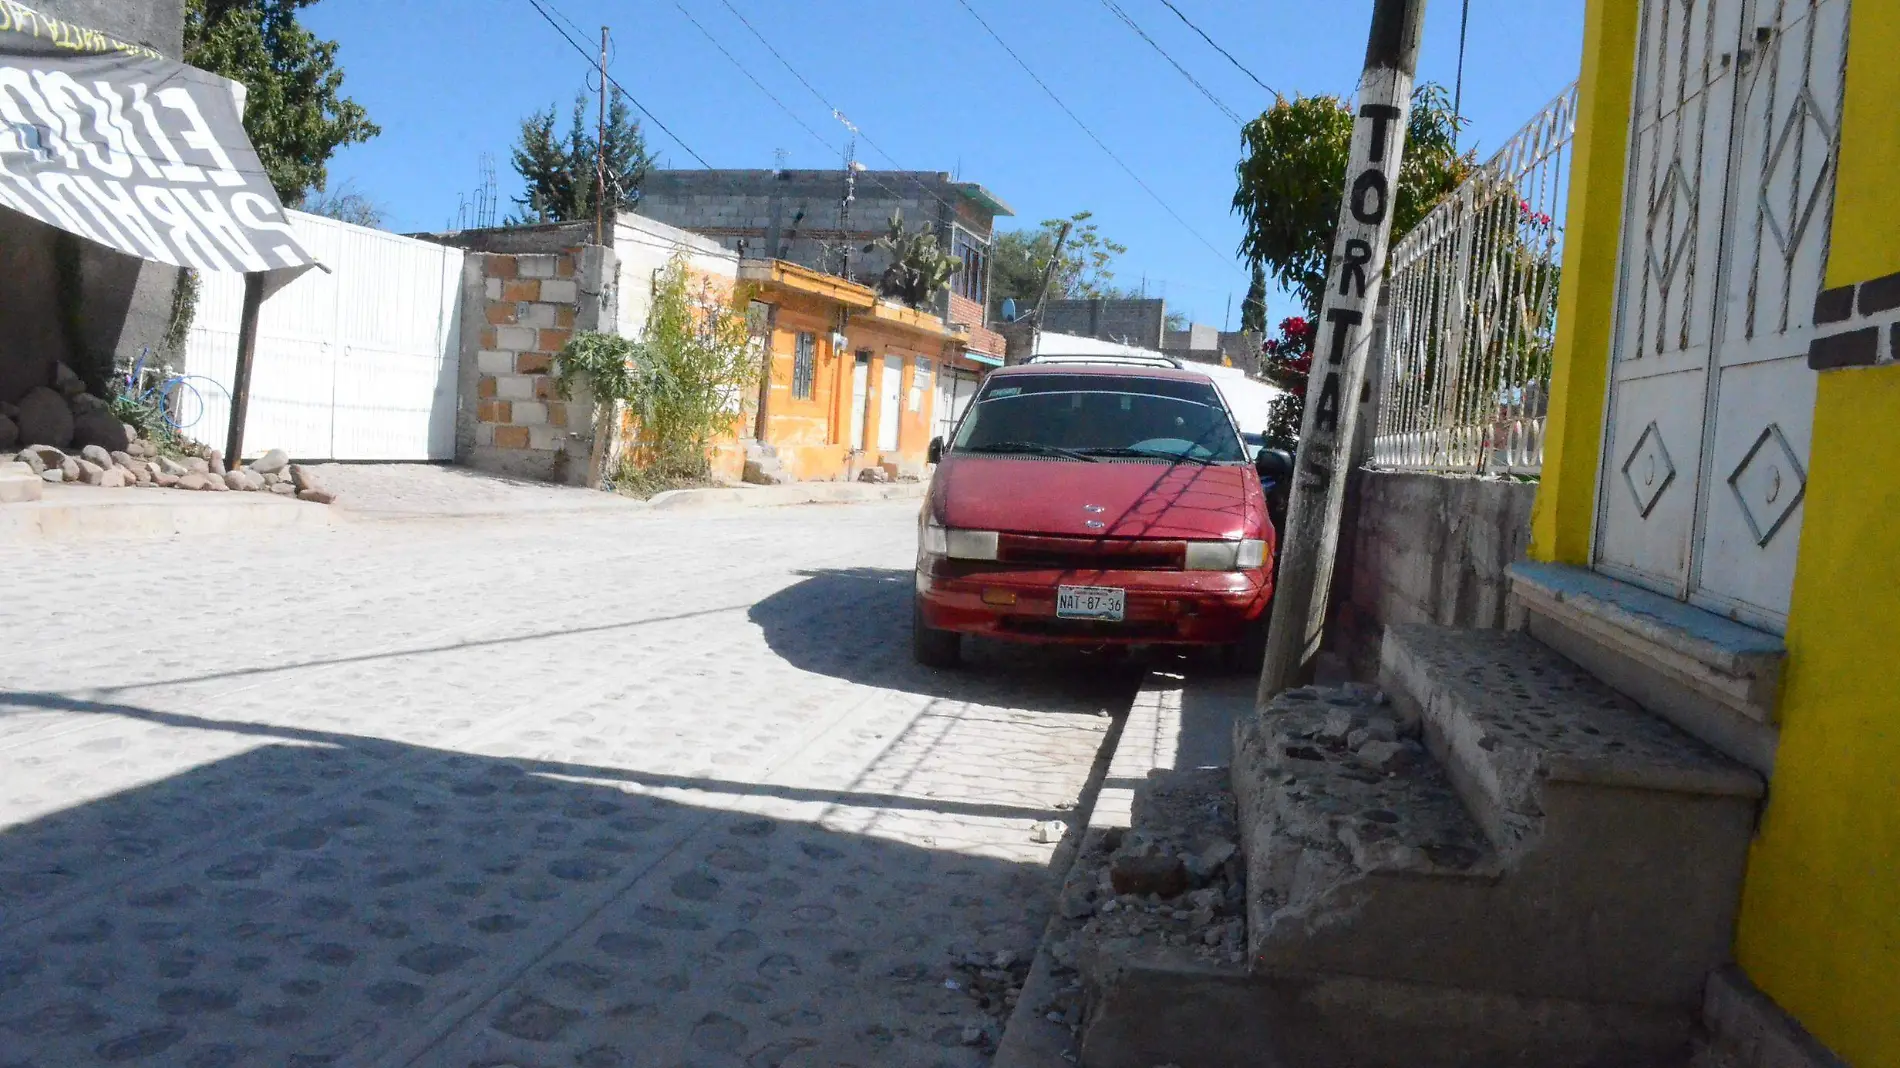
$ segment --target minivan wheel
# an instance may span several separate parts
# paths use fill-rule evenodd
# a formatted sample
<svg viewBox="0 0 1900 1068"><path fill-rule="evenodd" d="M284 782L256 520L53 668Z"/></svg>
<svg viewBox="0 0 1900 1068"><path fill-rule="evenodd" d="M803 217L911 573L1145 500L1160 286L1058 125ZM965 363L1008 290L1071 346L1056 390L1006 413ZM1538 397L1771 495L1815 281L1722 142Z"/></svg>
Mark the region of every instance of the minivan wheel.
<svg viewBox="0 0 1900 1068"><path fill-rule="evenodd" d="M924 624L921 606L913 603L912 655L919 664L937 669L950 669L961 665L962 636L956 632L931 628Z"/></svg>

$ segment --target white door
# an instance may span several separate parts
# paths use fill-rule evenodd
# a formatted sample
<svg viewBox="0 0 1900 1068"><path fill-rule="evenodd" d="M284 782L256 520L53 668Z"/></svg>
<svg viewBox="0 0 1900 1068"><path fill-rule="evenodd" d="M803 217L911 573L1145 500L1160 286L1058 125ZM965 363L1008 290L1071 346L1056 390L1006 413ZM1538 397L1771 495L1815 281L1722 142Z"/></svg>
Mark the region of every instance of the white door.
<svg viewBox="0 0 1900 1068"><path fill-rule="evenodd" d="M862 452L865 447L867 412L869 397L869 379L871 355L870 350L860 350L856 354L852 380L851 421L851 445L854 450Z"/></svg>
<svg viewBox="0 0 1900 1068"><path fill-rule="evenodd" d="M936 411L937 420L935 434L949 440L955 429L974 392L975 375L957 368L946 366L939 377Z"/></svg>
<svg viewBox="0 0 1900 1068"><path fill-rule="evenodd" d="M896 452L899 445L899 430L902 414L901 404L903 363L901 356L886 355L883 359L883 366L880 381L880 398L878 432L878 448L884 452Z"/></svg>
<svg viewBox="0 0 1900 1068"><path fill-rule="evenodd" d="M1825 256L1844 59L1847 0L1645 0L1624 220L1623 276L1596 544L1597 568L1761 627L1785 626L1815 392L1804 357Z"/></svg>

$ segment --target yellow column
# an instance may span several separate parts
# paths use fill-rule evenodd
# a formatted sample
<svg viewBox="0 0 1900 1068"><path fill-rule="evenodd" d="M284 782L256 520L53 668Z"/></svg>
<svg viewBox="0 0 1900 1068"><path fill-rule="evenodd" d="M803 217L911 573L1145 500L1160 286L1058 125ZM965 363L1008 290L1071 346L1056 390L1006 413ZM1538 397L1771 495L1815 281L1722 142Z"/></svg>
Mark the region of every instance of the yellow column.
<svg viewBox="0 0 1900 1068"><path fill-rule="evenodd" d="M1857 1066L1900 1065L1900 694L1893 683L1893 636L1900 631L1900 536L1893 525L1900 510L1900 365L1820 371L1800 542L1787 637L1789 660L1779 707L1780 739L1770 801L1750 860L1737 938L1737 957L1752 980L1846 1062ZM1827 286L1850 286L1900 272L1900 203L1890 187L1900 163L1900 62L1900 2L1855 0L1851 9L1848 65Z"/></svg>
<svg viewBox="0 0 1900 1068"><path fill-rule="evenodd" d="M1543 472L1533 512L1529 556L1540 561L1588 565L1613 329L1631 105L1641 6L1636 0L1587 0L1577 119L1574 142Z"/></svg>

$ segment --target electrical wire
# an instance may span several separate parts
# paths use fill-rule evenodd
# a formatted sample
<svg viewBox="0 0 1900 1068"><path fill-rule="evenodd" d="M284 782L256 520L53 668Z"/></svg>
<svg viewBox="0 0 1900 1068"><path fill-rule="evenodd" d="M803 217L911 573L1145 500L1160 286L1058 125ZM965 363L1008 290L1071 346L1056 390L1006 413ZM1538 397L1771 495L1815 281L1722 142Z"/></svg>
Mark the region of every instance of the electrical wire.
<svg viewBox="0 0 1900 1068"><path fill-rule="evenodd" d="M836 117L845 122L844 113L810 82L729 0L720 0L723 5L822 105ZM853 126L857 136L896 169L902 171L907 169L858 127ZM956 207L932 191L921 186L922 191L954 214ZM870 178L876 184L883 186L876 178Z"/></svg>
<svg viewBox="0 0 1900 1068"><path fill-rule="evenodd" d="M1233 123L1239 125L1244 123L1242 117L1217 97L1185 67L1177 61L1156 41L1114 0L1101 0L1104 6L1130 29L1157 52Z"/></svg>
<svg viewBox="0 0 1900 1068"><path fill-rule="evenodd" d="M1104 142L1050 87L966 0L956 0L1072 121L1181 227L1231 267L1232 260L1195 229Z"/></svg>
<svg viewBox="0 0 1900 1068"><path fill-rule="evenodd" d="M1184 23L1224 57L1237 69L1247 76L1264 90L1274 96L1277 101L1283 99L1280 93L1265 83L1249 69L1238 61L1228 50L1219 44L1181 11L1171 0L1159 0Z"/></svg>
<svg viewBox="0 0 1900 1068"><path fill-rule="evenodd" d="M714 169L707 161L671 129L609 73L600 67L597 57L591 54L564 29L549 13L549 8L543 6L544 0L526 0L542 18L587 61L591 68L598 69L608 82L674 142L707 169Z"/></svg>

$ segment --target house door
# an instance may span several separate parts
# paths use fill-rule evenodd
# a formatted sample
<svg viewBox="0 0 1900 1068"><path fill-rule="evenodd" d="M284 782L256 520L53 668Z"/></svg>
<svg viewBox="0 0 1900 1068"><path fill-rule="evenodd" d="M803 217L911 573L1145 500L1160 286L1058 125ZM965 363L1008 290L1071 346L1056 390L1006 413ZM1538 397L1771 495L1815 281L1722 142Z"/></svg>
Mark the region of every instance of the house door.
<svg viewBox="0 0 1900 1068"><path fill-rule="evenodd" d="M868 350L859 350L856 355L852 378L851 421L851 434L850 439L852 450L864 451L869 399L869 376L872 353Z"/></svg>
<svg viewBox="0 0 1900 1068"><path fill-rule="evenodd" d="M1779 631L1785 626L1801 518L1815 388L1805 355L1824 267L1841 104L1848 0L1644 0L1623 230L1622 283L1595 552L1598 569L1752 624Z"/></svg>
<svg viewBox="0 0 1900 1068"><path fill-rule="evenodd" d="M883 366L880 378L880 400L878 416L878 449L884 452L897 452L899 445L899 429L902 415L901 406L903 359L899 356L886 355L883 359Z"/></svg>
<svg viewBox="0 0 1900 1068"><path fill-rule="evenodd" d="M937 419L935 433L948 441L953 435L957 424L968 405L975 389L975 375L957 368L946 366L939 377L936 410Z"/></svg>

